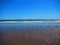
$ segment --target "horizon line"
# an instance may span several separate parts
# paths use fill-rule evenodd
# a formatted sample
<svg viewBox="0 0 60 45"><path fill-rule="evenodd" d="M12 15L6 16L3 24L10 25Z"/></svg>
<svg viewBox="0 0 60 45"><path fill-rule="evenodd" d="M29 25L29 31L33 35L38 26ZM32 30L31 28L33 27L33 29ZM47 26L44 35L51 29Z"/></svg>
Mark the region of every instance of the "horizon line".
<svg viewBox="0 0 60 45"><path fill-rule="evenodd" d="M60 19L0 19L0 23L2 21L60 21Z"/></svg>

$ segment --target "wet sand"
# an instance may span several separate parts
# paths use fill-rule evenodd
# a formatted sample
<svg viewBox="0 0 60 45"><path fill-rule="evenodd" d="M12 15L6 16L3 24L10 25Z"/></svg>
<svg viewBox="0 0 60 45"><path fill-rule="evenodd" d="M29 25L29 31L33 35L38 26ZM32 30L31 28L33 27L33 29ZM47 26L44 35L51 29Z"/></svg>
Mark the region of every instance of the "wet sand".
<svg viewBox="0 0 60 45"><path fill-rule="evenodd" d="M50 25L52 26L46 25L48 26L41 26L43 25L39 26L33 25L34 26L23 25L25 26L21 25L20 26L12 25L14 26L9 25L11 26L7 25L8 26L4 25L2 26L1 24L0 27L0 45L60 45L60 26L54 26Z"/></svg>

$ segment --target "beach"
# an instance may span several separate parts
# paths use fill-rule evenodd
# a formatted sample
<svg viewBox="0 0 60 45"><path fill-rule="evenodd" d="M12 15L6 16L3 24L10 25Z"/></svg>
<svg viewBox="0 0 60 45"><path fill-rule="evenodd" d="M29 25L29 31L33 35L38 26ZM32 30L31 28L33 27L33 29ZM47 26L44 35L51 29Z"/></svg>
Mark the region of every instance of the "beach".
<svg viewBox="0 0 60 45"><path fill-rule="evenodd" d="M0 23L0 45L60 45L60 23Z"/></svg>

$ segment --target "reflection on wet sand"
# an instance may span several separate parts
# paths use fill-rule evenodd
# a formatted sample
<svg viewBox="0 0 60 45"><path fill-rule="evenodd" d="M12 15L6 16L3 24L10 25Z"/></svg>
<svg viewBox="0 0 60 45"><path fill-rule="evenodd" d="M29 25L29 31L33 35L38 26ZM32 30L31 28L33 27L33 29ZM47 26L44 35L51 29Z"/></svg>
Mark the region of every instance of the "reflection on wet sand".
<svg viewBox="0 0 60 45"><path fill-rule="evenodd" d="M17 26L12 27L14 26L10 27L12 26L8 27L9 28L5 27L0 27L0 45L60 45L60 27L55 26L57 27L40 27L42 28L38 27L34 27L33 25L32 29L30 26L28 26L21 28L22 26L21 27Z"/></svg>

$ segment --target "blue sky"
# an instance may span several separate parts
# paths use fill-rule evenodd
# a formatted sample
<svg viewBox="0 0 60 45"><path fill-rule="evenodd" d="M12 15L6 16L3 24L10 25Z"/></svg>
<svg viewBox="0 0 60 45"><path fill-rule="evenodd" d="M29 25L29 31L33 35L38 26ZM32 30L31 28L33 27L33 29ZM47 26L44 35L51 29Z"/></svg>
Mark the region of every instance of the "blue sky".
<svg viewBox="0 0 60 45"><path fill-rule="evenodd" d="M60 19L60 0L1 0L0 3L0 19Z"/></svg>

